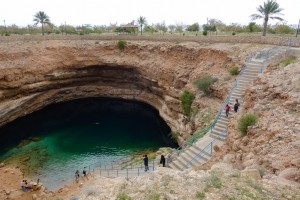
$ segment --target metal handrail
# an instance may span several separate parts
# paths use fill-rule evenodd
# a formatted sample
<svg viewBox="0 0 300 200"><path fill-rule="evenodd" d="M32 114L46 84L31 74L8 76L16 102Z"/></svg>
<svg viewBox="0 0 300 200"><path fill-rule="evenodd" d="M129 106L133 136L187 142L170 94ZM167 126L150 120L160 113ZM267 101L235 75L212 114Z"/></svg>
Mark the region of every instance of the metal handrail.
<svg viewBox="0 0 300 200"><path fill-rule="evenodd" d="M100 176L103 176L107 174L109 175L107 176L112 177L108 174L112 175L112 174L116 175L113 177L118 177L122 175L126 175L127 179L130 174L139 176L143 174L141 169L145 168L144 167L141 163L141 165L137 165L133 167L133 166L129 168L121 168L123 167L117 168L102 168L96 165L92 170L90 167L88 173L92 173L95 174L95 170L97 172L99 169L100 174ZM148 166L150 171L154 171L156 168L155 164L155 160L151 160L148 162L153 164ZM96 168L100 168L98 169Z"/></svg>
<svg viewBox="0 0 300 200"><path fill-rule="evenodd" d="M215 142L219 140L220 136L220 135L224 135L223 133L226 133L227 135L227 131L226 129L221 133L212 141L202 149L187 163L179 170L182 170L189 167L193 162L195 160L199 157L200 157L200 155L204 154L204 152L209 154L212 155L212 151L213 145ZM207 152L207 149L210 149L210 153Z"/></svg>

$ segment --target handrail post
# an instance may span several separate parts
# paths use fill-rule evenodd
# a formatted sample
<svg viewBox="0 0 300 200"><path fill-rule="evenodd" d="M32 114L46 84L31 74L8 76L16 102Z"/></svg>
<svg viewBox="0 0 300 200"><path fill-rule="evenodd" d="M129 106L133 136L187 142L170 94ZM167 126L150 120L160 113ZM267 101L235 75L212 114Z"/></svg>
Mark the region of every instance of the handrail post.
<svg viewBox="0 0 300 200"><path fill-rule="evenodd" d="M153 172L154 170L154 160L152 161L153 167Z"/></svg>
<svg viewBox="0 0 300 200"><path fill-rule="evenodd" d="M211 143L211 156L212 154L212 141Z"/></svg>
<svg viewBox="0 0 300 200"><path fill-rule="evenodd" d="M117 178L118 176L118 168L117 170Z"/></svg>
<svg viewBox="0 0 300 200"><path fill-rule="evenodd" d="M138 177L139 175L139 167L138 169Z"/></svg>
<svg viewBox="0 0 300 200"><path fill-rule="evenodd" d="M128 167L126 170L127 178L128 180Z"/></svg>

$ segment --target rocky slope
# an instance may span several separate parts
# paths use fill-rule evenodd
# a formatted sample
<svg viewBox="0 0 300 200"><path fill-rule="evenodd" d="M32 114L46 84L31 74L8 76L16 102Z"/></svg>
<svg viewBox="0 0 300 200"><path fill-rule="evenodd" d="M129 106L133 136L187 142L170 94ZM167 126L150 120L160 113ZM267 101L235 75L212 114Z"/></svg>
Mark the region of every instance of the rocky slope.
<svg viewBox="0 0 300 200"><path fill-rule="evenodd" d="M276 65L268 66L264 73L255 80L254 85L247 90L245 96L244 108L237 114L231 118L231 123L229 129L229 136L225 145L221 146L221 151L215 155L213 159L205 166L209 168L213 163L222 161L231 164L240 169L258 169L261 173L266 181L275 183L279 185L286 185L291 187L300 188L300 117L300 60L298 55L295 62L286 66L282 63ZM237 121L243 113L250 112L257 114L259 118L257 124L248 128L247 136L241 137L237 129Z"/></svg>
<svg viewBox="0 0 300 200"><path fill-rule="evenodd" d="M179 98L179 94L186 88L200 94L192 84L195 79L208 74L219 77L219 81L214 86L214 93L217 98L209 98L197 95L194 106L198 113L204 111L197 119L201 121L201 116L210 115L218 110L203 110L209 107L218 108L230 85L230 81L235 78L229 75L228 68L235 64L242 66L238 64L243 62L248 51L253 48L253 45L224 45L223 50L207 46L191 45L187 43L178 44L172 43L136 42L129 42L123 51L117 48L116 41L97 41L89 40L54 41L18 41L12 42L4 41L0 43L0 125L4 124L53 103L87 97L110 97L134 99L146 102L156 108L172 130L185 134L191 134L192 125L184 122ZM230 56L237 51L243 52L238 56ZM203 123L195 123L203 126L209 122L204 121Z"/></svg>

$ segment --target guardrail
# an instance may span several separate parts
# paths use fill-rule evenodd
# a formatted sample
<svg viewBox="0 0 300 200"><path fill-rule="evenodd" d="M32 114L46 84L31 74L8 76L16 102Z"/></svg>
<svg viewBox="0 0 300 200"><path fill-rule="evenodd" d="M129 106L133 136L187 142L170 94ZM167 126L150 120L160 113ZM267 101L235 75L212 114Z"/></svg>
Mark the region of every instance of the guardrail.
<svg viewBox="0 0 300 200"><path fill-rule="evenodd" d="M219 135L218 136L218 137L213 140L207 145L202 149L187 163L180 169L181 171L191 166L193 162L201 156L202 157L204 157L200 155L207 155L211 156L213 151L213 147L216 142L219 141L220 136L221 134L224 135L224 133L227 134L227 130L226 129Z"/></svg>
<svg viewBox="0 0 300 200"><path fill-rule="evenodd" d="M95 177L98 173L99 176L110 177L112 178L117 177L125 177L127 178L134 177L143 175L148 172L146 172L143 164L139 164L141 165L136 165L134 166L123 168L119 166L118 168L102 168L104 167L100 165L98 166L94 166L91 170L91 167L89 168L88 173L93 175L91 176ZM155 160L151 160L150 162L149 160L149 171L153 171L156 169Z"/></svg>

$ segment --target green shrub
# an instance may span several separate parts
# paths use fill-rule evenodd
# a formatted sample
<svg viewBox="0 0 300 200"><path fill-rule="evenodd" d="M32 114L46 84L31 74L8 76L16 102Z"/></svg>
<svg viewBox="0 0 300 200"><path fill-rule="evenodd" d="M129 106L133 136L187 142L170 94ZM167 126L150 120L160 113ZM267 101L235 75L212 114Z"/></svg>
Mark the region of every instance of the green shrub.
<svg viewBox="0 0 300 200"><path fill-rule="evenodd" d="M208 33L207 30L204 30L203 33L204 36L207 36Z"/></svg>
<svg viewBox="0 0 300 200"><path fill-rule="evenodd" d="M237 34L234 32L232 32L233 37L235 35Z"/></svg>
<svg viewBox="0 0 300 200"><path fill-rule="evenodd" d="M220 178L218 178L218 174L216 172L212 172L210 177L205 180L205 189L207 192L208 188L209 188L213 186L218 189L220 189L222 185Z"/></svg>
<svg viewBox="0 0 300 200"><path fill-rule="evenodd" d="M82 32L80 32L80 35L84 35L84 33Z"/></svg>
<svg viewBox="0 0 300 200"><path fill-rule="evenodd" d="M123 49L124 49L127 43L127 42L123 40L119 40L117 43L118 48L122 50Z"/></svg>
<svg viewBox="0 0 300 200"><path fill-rule="evenodd" d="M210 94L210 89L211 85L217 81L219 79L215 78L212 77L208 75L202 78L195 81L194 80L194 84L200 91L205 92L203 93L207 95Z"/></svg>
<svg viewBox="0 0 300 200"><path fill-rule="evenodd" d="M258 118L255 114L249 113L244 114L239 120L238 125L238 127L239 132L240 130L241 136L245 136L247 133L247 127L253 125L257 122L257 118Z"/></svg>
<svg viewBox="0 0 300 200"><path fill-rule="evenodd" d="M238 67L234 66L233 66L229 68L229 71L231 75L237 75L238 73Z"/></svg>
<svg viewBox="0 0 300 200"><path fill-rule="evenodd" d="M191 106L195 97L195 95L187 90L185 90L180 96L181 104L183 109L184 115L189 116L190 116Z"/></svg>
<svg viewBox="0 0 300 200"><path fill-rule="evenodd" d="M175 141L177 141L179 136L179 132L175 131L171 131L169 134L170 137Z"/></svg>
<svg viewBox="0 0 300 200"><path fill-rule="evenodd" d="M132 200L132 198L126 194L124 193L119 193L117 196L116 200Z"/></svg>
<svg viewBox="0 0 300 200"><path fill-rule="evenodd" d="M160 200L160 195L156 193L152 193L148 195L146 199L147 200Z"/></svg>
<svg viewBox="0 0 300 200"><path fill-rule="evenodd" d="M288 58L281 62L284 66L286 66L290 64L295 62L296 58L295 56L289 56Z"/></svg>
<svg viewBox="0 0 300 200"><path fill-rule="evenodd" d="M227 194L226 197L227 200L236 200L236 199L233 195Z"/></svg>
<svg viewBox="0 0 300 200"><path fill-rule="evenodd" d="M258 169L257 169L261 177L263 177L265 175L265 171L266 171L264 167L258 167Z"/></svg>
<svg viewBox="0 0 300 200"><path fill-rule="evenodd" d="M10 36L10 33L5 33L5 36Z"/></svg>
<svg viewBox="0 0 300 200"><path fill-rule="evenodd" d="M196 196L199 200L203 200L205 196L205 194L206 193L197 191Z"/></svg>

